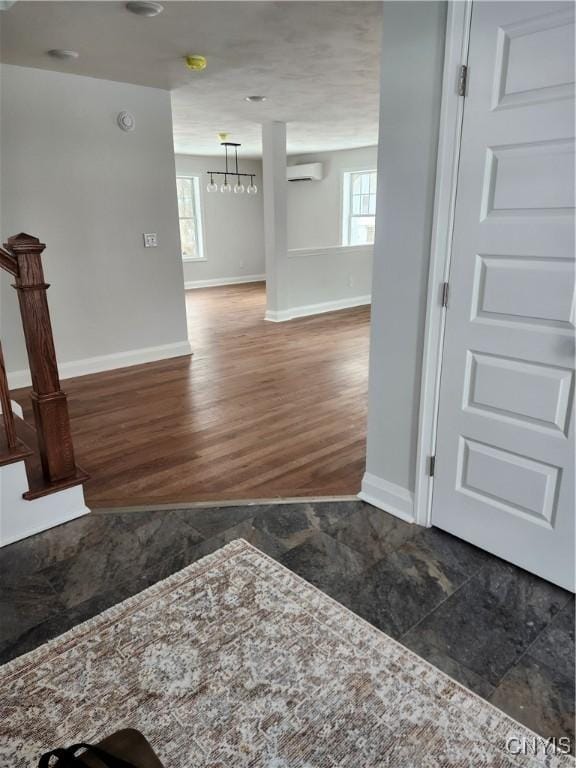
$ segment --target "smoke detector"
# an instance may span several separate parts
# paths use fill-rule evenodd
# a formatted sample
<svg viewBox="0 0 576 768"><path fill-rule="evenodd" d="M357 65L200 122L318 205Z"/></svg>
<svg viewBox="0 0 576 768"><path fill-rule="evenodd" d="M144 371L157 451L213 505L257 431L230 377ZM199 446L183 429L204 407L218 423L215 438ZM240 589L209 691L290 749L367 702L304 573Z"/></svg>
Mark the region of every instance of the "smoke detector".
<svg viewBox="0 0 576 768"><path fill-rule="evenodd" d="M47 54L52 57L61 60L73 60L78 58L80 54L76 51L67 49L52 49L47 52Z"/></svg>
<svg viewBox="0 0 576 768"><path fill-rule="evenodd" d="M196 71L200 71L204 70L207 66L207 60L205 56L199 55L186 55L184 58L187 66L189 70Z"/></svg>

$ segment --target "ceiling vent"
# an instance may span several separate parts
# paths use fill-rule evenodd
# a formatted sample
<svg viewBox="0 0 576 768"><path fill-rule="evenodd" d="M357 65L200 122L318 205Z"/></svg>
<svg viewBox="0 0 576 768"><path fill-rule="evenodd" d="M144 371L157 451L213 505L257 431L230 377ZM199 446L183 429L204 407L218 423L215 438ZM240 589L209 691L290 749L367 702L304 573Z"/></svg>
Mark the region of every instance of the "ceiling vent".
<svg viewBox="0 0 576 768"><path fill-rule="evenodd" d="M323 177L323 167L322 163L312 163L310 164L304 164L289 166L287 168L287 180L291 182L298 181L320 181Z"/></svg>

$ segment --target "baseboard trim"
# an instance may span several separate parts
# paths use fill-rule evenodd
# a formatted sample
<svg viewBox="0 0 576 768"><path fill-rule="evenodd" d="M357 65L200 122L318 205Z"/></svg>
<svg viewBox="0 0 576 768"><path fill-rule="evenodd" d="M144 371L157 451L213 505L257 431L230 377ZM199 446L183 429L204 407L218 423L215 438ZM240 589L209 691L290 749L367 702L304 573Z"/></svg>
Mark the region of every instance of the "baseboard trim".
<svg viewBox="0 0 576 768"><path fill-rule="evenodd" d="M271 322L283 322L292 318L288 316L284 317L285 312L279 312L268 310L266 310L265 315L265 320Z"/></svg>
<svg viewBox="0 0 576 768"><path fill-rule="evenodd" d="M406 489L369 473L365 473L362 482L361 490L357 497L409 523L415 523L414 508L414 494Z"/></svg>
<svg viewBox="0 0 576 768"><path fill-rule="evenodd" d="M263 273L259 275L249 275L233 277L211 279L207 280L189 281L185 281L185 290L191 290L203 288L223 286L235 284L241 284L265 281L266 277Z"/></svg>
<svg viewBox="0 0 576 768"><path fill-rule="evenodd" d="M371 295L359 296L315 304L298 306L285 310L275 311L267 310L264 319L273 322L283 322L302 317L332 312L371 304Z"/></svg>
<svg viewBox="0 0 576 768"><path fill-rule="evenodd" d="M65 379L153 362L192 354L192 349L189 341L184 341L153 347L144 348L68 362L58 364L60 378ZM31 379L29 370L22 370L8 373L8 382L11 389L30 386Z"/></svg>

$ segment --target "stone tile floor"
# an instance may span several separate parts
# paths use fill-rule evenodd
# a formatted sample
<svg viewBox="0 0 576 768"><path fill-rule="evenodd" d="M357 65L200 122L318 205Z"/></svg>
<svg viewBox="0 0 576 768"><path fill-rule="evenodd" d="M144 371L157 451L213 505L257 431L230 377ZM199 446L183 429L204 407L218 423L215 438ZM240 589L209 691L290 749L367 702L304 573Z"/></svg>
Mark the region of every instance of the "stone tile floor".
<svg viewBox="0 0 576 768"><path fill-rule="evenodd" d="M425 529L410 525L360 501L345 501L149 511L98 512L0 549L0 663L26 652L238 537L246 539L486 699L545 737L569 736L574 744L575 613L573 595L436 529Z"/></svg>

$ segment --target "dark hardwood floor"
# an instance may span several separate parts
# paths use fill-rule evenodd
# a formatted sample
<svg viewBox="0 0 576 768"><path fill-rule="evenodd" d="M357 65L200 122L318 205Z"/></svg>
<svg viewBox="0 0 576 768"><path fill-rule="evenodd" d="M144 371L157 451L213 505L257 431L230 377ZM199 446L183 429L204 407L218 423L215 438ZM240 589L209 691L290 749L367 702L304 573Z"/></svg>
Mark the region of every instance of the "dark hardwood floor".
<svg viewBox="0 0 576 768"><path fill-rule="evenodd" d="M195 355L66 380L63 386L68 395L77 462L92 476L85 489L91 507L104 507L255 498L349 495L358 492L364 466L368 368L369 308L364 307L280 323L265 322L265 284L257 283L187 292L189 333ZM30 412L26 389L12 394Z"/></svg>

